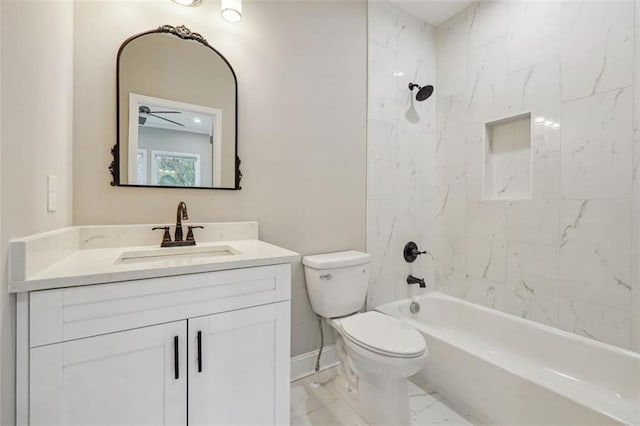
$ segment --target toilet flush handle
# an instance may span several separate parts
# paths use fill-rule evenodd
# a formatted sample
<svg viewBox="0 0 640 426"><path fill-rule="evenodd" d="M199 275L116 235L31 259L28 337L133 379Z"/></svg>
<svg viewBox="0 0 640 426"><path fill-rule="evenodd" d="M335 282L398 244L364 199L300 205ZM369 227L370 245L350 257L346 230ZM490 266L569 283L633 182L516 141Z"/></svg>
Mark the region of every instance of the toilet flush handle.
<svg viewBox="0 0 640 426"><path fill-rule="evenodd" d="M325 275L320 275L320 279L323 280L330 280L332 279L332 275L330 274L323 274Z"/></svg>

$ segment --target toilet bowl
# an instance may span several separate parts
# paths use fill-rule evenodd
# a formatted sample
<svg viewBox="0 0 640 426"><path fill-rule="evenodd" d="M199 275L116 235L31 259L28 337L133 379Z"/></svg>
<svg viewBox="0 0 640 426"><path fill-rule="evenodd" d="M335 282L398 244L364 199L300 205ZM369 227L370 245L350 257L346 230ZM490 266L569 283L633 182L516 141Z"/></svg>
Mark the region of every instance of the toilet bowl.
<svg viewBox="0 0 640 426"><path fill-rule="evenodd" d="M423 337L415 330L393 318L375 311L371 311L328 321L337 332L338 353L341 359L340 379L335 382L335 389L343 399L371 425L410 425L410 408L406 378L416 373L423 366L428 354ZM347 367L352 370L353 376L349 382L349 373ZM353 327L353 322L357 322L357 327Z"/></svg>
<svg viewBox="0 0 640 426"><path fill-rule="evenodd" d="M428 353L423 336L413 328L393 317L374 311L359 313L364 304L368 282L369 254L354 251L306 256L303 260L309 297L314 311L328 321L337 333L336 345L340 361L337 379L333 382L337 392L369 425L410 425L409 399L407 387L407 377L417 372L424 364Z"/></svg>

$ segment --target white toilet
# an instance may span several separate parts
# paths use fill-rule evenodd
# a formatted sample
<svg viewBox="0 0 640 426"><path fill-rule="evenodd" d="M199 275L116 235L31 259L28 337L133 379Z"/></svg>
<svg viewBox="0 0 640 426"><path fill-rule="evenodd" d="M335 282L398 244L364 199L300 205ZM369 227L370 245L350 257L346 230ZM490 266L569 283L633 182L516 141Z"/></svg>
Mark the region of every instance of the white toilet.
<svg viewBox="0 0 640 426"><path fill-rule="evenodd" d="M374 311L359 313L364 304L368 286L370 255L356 251L344 251L303 257L308 293L313 310L329 322L337 332L336 345L341 362L335 384L340 395L371 425L410 425L409 399L406 378L415 373L422 367L427 356L425 340L419 332L396 318Z"/></svg>

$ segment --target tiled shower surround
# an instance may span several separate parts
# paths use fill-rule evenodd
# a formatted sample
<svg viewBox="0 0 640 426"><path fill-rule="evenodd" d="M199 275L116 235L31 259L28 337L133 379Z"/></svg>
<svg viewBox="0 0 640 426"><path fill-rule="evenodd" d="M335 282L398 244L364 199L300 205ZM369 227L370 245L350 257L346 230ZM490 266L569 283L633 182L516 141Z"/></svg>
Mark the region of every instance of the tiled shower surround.
<svg viewBox="0 0 640 426"><path fill-rule="evenodd" d="M434 230L433 217L435 210L435 128L436 110L435 95L423 102L417 102L407 86L410 81L422 85L435 84L436 45L434 28L406 12L388 3L369 1L369 75L367 173L367 251L372 255L371 278L368 295L369 308L407 296L406 279L409 273L432 282L434 272L433 255L421 256L414 264L407 264L402 257L403 245L413 239L422 250L432 247Z"/></svg>
<svg viewBox="0 0 640 426"><path fill-rule="evenodd" d="M423 259L417 271L427 276L433 271L433 289L625 348L632 347L634 304L638 305L638 274L633 270L639 262L640 185L636 182L640 155L638 81L640 68L634 66L640 57L638 8L633 1L508 1L474 3L435 29L436 59L424 67L436 66L435 96L423 103L436 107L436 119L417 139L418 150L399 144L398 121L373 133L381 100L380 76L405 71L401 64L390 62L385 69L374 41L404 26L391 16L385 26L370 17L369 182L369 220L368 249L374 257L371 303L407 296L397 282L404 279L404 262L397 252L402 239L392 234L403 228L408 235L419 235L435 260ZM483 195L484 155L483 136L485 123L530 112L531 116L532 187L530 199L487 200ZM384 157L388 154L411 159L417 184L412 194L430 204L415 210L422 220L404 215L401 190L388 198L397 206L385 212L379 193L388 182L384 174L405 171L403 162ZM422 48L428 52L433 43L431 28L427 24ZM382 144L383 130L395 138L394 143ZM403 104L394 104L397 120L402 121ZM371 9L396 8L388 4L370 3ZM396 79L400 90L408 77ZM551 123L534 123L540 116Z"/></svg>

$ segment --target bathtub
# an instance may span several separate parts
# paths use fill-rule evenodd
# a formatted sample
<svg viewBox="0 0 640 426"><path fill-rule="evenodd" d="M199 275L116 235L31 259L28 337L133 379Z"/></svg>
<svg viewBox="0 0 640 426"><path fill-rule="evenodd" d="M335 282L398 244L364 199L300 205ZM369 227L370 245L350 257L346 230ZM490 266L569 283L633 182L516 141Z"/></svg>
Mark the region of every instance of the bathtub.
<svg viewBox="0 0 640 426"><path fill-rule="evenodd" d="M518 425L527 424L585 425L590 424L640 424L640 354L625 350L442 294L432 292L411 299L407 299L381 306L377 310L405 321L424 335L429 351L428 360L418 374L418 380L424 381L457 407L483 423ZM420 304L419 313L410 313L409 306L412 300Z"/></svg>

